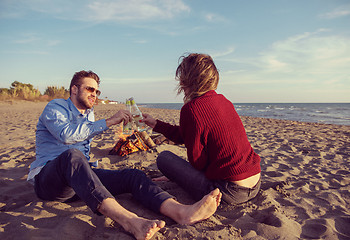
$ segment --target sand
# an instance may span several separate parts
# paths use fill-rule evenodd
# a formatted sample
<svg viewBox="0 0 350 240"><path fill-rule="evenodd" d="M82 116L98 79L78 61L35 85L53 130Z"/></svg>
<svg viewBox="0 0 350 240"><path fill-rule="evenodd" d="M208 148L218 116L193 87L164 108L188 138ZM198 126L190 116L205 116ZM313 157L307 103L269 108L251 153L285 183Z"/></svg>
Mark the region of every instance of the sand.
<svg viewBox="0 0 350 240"><path fill-rule="evenodd" d="M255 200L236 206L221 205L215 214L207 220L189 226L177 224L172 220L146 209L132 199L130 194L117 195L117 200L126 208L146 218L161 219L166 222L166 227L156 234L153 239L350 239L350 126L330 125L246 117L242 117L251 144L262 159L262 188ZM31 185L26 182L29 166L35 160L35 131L37 120L47 103L18 101L19 102L0 102L1 133L0 140L0 239L133 239L133 237L108 218L96 215L80 201L71 203L47 202L37 198ZM182 146L163 143L152 151L135 153L126 157L107 155L117 140L118 127L114 126L103 134L95 137L92 143L91 156L100 161L100 167L109 169L132 168L142 169L151 177L160 175L154 163L158 153L164 150L170 150L181 156L186 156L186 149ZM159 185L175 196L180 202L194 203L190 196L173 182L164 182ZM141 109L155 117L174 123L178 122L179 114L178 110ZM96 105L96 119L105 118L124 106L120 105Z"/></svg>

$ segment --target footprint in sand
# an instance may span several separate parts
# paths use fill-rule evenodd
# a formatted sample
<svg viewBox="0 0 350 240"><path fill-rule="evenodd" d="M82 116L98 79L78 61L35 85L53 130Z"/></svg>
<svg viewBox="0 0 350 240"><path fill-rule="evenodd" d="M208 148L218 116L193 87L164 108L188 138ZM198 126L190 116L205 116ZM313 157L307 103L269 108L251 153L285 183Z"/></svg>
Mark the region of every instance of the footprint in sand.
<svg viewBox="0 0 350 240"><path fill-rule="evenodd" d="M326 235L327 231L329 230L329 226L327 226L327 221L323 219L318 219L320 220L310 220L305 223L302 227L302 233L301 237L305 238L318 239Z"/></svg>
<svg viewBox="0 0 350 240"><path fill-rule="evenodd" d="M345 239L350 239L350 217L340 217L335 219L335 227L340 236Z"/></svg>

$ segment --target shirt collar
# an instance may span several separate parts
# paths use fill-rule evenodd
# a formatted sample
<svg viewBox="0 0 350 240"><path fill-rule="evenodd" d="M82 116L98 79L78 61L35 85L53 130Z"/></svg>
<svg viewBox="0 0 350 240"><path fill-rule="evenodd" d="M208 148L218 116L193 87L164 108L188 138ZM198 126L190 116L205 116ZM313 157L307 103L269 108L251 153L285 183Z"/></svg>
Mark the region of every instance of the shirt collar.
<svg viewBox="0 0 350 240"><path fill-rule="evenodd" d="M69 98L67 99L69 108L73 113L75 115L80 115L84 116L85 115L89 115L93 110L93 108L89 109L88 108L85 112L85 114L82 114L77 108L71 100L71 98Z"/></svg>

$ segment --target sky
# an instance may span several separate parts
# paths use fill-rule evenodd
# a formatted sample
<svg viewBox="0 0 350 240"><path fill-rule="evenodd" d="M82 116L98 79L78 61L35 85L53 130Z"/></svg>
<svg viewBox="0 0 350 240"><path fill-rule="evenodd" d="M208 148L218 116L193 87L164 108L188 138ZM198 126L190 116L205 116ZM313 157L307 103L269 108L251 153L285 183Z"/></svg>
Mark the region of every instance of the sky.
<svg viewBox="0 0 350 240"><path fill-rule="evenodd" d="M65 0L0 0L0 88L9 88L14 81L31 84L43 93L48 86L68 87L74 73L81 70L91 70L97 73L101 79L100 88L102 92L101 97L121 102L130 97L141 103L181 103L183 96L176 93L175 72L181 56L192 52L209 54L213 59L219 71L220 79L217 92L223 94L234 103L350 102L350 0L252 0L248 1L236 0Z"/></svg>

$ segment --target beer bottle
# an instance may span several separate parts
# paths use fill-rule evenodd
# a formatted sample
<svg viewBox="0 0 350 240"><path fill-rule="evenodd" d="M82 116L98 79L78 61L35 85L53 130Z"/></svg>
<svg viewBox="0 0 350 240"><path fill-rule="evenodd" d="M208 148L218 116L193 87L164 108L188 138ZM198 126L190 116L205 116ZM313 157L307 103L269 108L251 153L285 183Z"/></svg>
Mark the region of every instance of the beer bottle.
<svg viewBox="0 0 350 240"><path fill-rule="evenodd" d="M141 122L140 122L143 118L142 113L139 109L132 96L129 100L130 100L131 104L131 111L130 111L134 119L136 125L139 132L145 131L147 126L146 125L145 123Z"/></svg>
<svg viewBox="0 0 350 240"><path fill-rule="evenodd" d="M129 123L123 124L123 134L127 135L131 135L133 131L132 127L132 123L131 121L127 122ZM131 112L131 106L130 101L128 98L126 101L126 107L125 109Z"/></svg>

